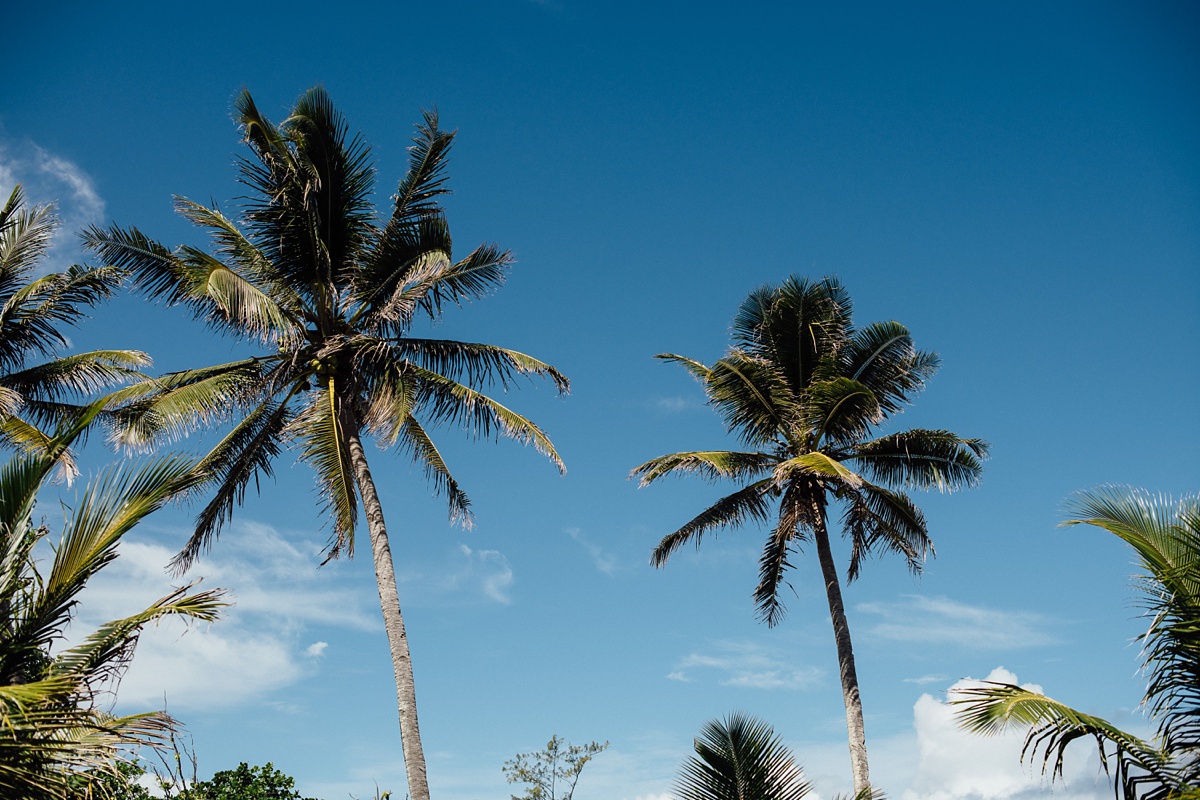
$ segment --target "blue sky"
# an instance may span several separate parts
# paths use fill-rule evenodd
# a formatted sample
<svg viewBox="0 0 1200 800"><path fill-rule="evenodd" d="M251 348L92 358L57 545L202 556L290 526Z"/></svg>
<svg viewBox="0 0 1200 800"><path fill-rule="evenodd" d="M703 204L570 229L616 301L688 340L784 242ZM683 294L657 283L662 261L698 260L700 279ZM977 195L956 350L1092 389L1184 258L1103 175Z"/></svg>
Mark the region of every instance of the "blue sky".
<svg viewBox="0 0 1200 800"><path fill-rule="evenodd" d="M444 507L403 461L381 452L373 460L393 536L434 796L447 800L507 797L501 763L558 735L613 743L584 773L577 800L662 800L701 723L739 708L765 717L788 740L825 798L850 785L832 634L813 558L798 558L787 620L770 631L755 620L751 598L762 531L731 531L653 571L649 549L717 495L719 488L682 480L639 491L626 473L655 454L731 444L694 382L651 356L667 350L711 362L724 352L729 320L747 291L790 275L839 275L854 297L859 322L899 319L944 368L897 425L946 428L993 443L982 487L962 494L920 496L939 555L916 580L894 559L873 560L845 594L859 659L873 777L893 798L1029 798L1050 788L1017 765L1012 742L974 742L953 731L941 702L954 682L1002 668L1059 698L1134 727L1140 693L1128 554L1098 531L1057 528L1069 492L1108 482L1177 494L1197 489L1200 304L1200 17L1190 3L766 4L752 10L709 4L502 0L335 8L325 4L25 4L3 10L8 76L0 105L0 190L22 181L36 201L57 200L67 229L93 222L133 225L168 243L203 243L171 210L172 194L229 206L238 193L232 159L241 153L229 106L242 87L276 120L307 87L321 83L373 148L382 203L402 174L412 124L431 106L456 130L449 217L460 251L487 240L513 249L519 262L498 295L447 315L437 334L513 346L557 365L574 381L569 398L533 385L508 399L548 430L569 466L564 478L532 450L442 434L445 455L474 502L478 525L470 532L448 527ZM119 693L122 710L168 705L194 737L201 773L270 760L323 799L404 790L392 682L368 558L315 567L325 535L307 468L289 457L194 574L235 594L238 604L211 629L151 631ZM166 371L242 353L176 311L121 298L74 334L76 347L141 347ZM187 535L188 510L164 512L137 531L81 613L84 621L129 612L169 583L161 567ZM1082 757L1058 797L1104 797L1094 763ZM83 257L65 234L53 256L60 266ZM113 457L93 445L92 470Z"/></svg>

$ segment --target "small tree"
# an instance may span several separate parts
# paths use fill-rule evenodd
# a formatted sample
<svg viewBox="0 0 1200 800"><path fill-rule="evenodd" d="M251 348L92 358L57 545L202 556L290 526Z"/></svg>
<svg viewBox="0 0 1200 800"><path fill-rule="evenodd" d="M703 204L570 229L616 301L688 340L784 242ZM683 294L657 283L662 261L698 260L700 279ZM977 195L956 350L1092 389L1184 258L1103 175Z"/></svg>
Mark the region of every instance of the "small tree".
<svg viewBox="0 0 1200 800"><path fill-rule="evenodd" d="M511 800L570 800L583 768L594 756L608 748L609 742L600 743L593 741L585 745L572 745L556 735L552 735L544 750L530 753L519 753L513 760L506 762L502 769L509 783L523 783L528 785L521 796L513 795Z"/></svg>

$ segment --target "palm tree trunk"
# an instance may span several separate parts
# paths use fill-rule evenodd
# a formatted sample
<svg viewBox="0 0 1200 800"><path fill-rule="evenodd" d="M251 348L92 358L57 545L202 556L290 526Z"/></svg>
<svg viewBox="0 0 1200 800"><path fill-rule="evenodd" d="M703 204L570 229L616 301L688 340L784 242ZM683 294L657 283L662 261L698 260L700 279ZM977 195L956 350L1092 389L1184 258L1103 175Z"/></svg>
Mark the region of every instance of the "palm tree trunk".
<svg viewBox="0 0 1200 800"><path fill-rule="evenodd" d="M369 533L382 612L391 653L396 685L402 745L410 800L429 800L430 796L417 715L414 677L406 632L400 606L391 552L382 510L356 425L350 421L345 431L356 482L361 495Z"/></svg>
<svg viewBox="0 0 1200 800"><path fill-rule="evenodd" d="M855 796L870 786L862 707L850 633L843 603L836 567L833 560L825 520L824 508L815 502L814 536L823 577L834 630L846 716Z"/></svg>

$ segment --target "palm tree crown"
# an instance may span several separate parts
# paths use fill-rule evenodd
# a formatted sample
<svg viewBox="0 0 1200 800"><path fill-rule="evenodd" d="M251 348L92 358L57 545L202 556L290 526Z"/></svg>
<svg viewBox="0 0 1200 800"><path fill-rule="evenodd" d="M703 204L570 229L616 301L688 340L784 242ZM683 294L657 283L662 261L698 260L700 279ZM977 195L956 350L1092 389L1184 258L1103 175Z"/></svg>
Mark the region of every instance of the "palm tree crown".
<svg viewBox="0 0 1200 800"><path fill-rule="evenodd" d="M746 298L732 324L732 344L726 355L711 366L670 353L658 357L681 364L702 383L708 400L750 451L686 451L655 458L634 469L643 486L672 473L695 473L710 479L733 479L743 485L661 540L651 558L660 567L681 547L719 529L776 520L760 557L760 579L754 595L760 617L773 627L786 611L779 594L793 555L806 540L816 544L834 625L850 729L856 793L868 785L861 711L850 639L826 528L830 500L842 504L842 532L851 543L847 580L858 578L864 557L882 549L899 553L913 571L919 571L932 547L923 515L901 487L951 489L976 483L987 448L983 440L962 438L948 431L919 429L875 437L874 430L908 403L938 367L937 356L915 349L907 329L896 322L876 323L857 330L852 323L850 297L835 278L812 282L792 276L779 287L763 287Z"/></svg>
<svg viewBox="0 0 1200 800"><path fill-rule="evenodd" d="M333 525L329 556L353 552L359 501L363 505L396 675L405 758L413 800L428 800L416 720L411 668L382 508L362 444L364 432L409 454L448 499L452 518L469 523L469 502L428 433L429 426L456 424L481 437L504 435L531 444L563 468L550 440L539 427L482 392L491 384L507 390L520 377L546 376L564 393L569 381L555 368L523 353L486 344L424 338L411 334L417 318L438 319L447 306L483 296L502 285L512 260L509 253L487 243L455 262L447 223L437 198L447 192L445 167L455 133L440 130L436 115L427 112L410 149L410 163L386 219L377 219L371 201L375 175L362 137L349 135L345 121L321 88L301 96L288 119L278 126L265 119L245 91L236 101L237 117L254 158L241 161L241 179L249 190L239 225L216 209L179 198L177 211L213 235L214 253L187 246L170 249L133 228L90 229L84 241L106 260L131 272L134 286L151 298L186 306L214 327L266 345L261 356L163 376L148 395L124 410L123 444L141 447L201 424L234 419L232 428L203 461L214 495L198 516L195 533L175 561L183 569L212 542L251 482L271 474L272 462L286 443L295 443L314 470Z"/></svg>

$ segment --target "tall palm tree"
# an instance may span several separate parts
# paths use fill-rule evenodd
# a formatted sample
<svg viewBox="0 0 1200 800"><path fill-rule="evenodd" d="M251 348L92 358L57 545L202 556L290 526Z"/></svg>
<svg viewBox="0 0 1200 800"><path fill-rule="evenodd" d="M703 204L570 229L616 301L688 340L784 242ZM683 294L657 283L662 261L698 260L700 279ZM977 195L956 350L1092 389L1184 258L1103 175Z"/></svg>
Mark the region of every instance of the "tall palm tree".
<svg viewBox="0 0 1200 800"><path fill-rule="evenodd" d="M116 784L123 751L140 744L159 745L175 724L163 711L113 717L96 704L99 691L123 673L143 627L168 616L213 621L222 605L219 591L196 592L182 586L135 615L106 623L81 642L51 657L51 644L62 638L88 581L117 557L116 549L122 537L141 520L197 480L192 462L177 457L159 459L134 470L112 470L91 483L68 515L48 573L41 575L34 560L33 549L50 531L32 521L35 498L66 448L100 410L101 400L73 422L56 429L44 451L19 455L0 468L0 796L47 800L71 796L106 797Z"/></svg>
<svg viewBox="0 0 1200 800"><path fill-rule="evenodd" d="M213 498L200 512L194 534L174 563L185 569L217 536L251 481L271 474L272 463L285 443L296 442L315 471L334 527L328 555L353 554L359 500L363 506L396 681L403 749L412 800L429 800L419 731L412 668L383 511L363 446L364 435L407 452L448 499L452 519L470 522L469 502L428 433L430 425L459 424L476 436L505 435L533 445L562 469L562 462L542 429L480 391L496 383L505 390L522 377L548 376L562 392L569 381L553 367L522 353L485 344L423 338L410 332L418 316L438 320L445 306L485 295L502 285L512 258L489 243L454 262L448 226L437 197L447 192L445 168L454 133L440 130L436 115L427 112L410 149L410 168L400 183L388 219L377 219L370 201L375 177L362 137L348 137L346 124L322 88L305 93L280 126L266 120L245 91L235 102L237 117L254 158L241 161L242 182L251 190L238 225L216 209L179 198L177 211L213 235L215 255L187 245L172 250L132 228L90 229L85 243L105 260L132 272L134 286L150 297L187 307L216 328L269 346L260 356L163 376L152 393L126 410L123 443L137 447L201 424L233 419L233 426L202 463L212 476Z"/></svg>
<svg viewBox="0 0 1200 800"><path fill-rule="evenodd" d="M793 555L809 539L816 547L834 630L846 712L855 794L870 788L861 702L850 634L830 544L827 521L831 501L842 506L842 532L852 545L846 580L856 580L864 558L878 549L898 552L916 573L932 548L923 514L899 487L952 489L977 483L988 445L978 439L966 439L948 431L918 429L872 438L874 428L902 409L938 367L936 355L916 350L907 329L897 322L876 323L860 329L853 328L850 297L834 277L815 282L792 277L777 287L766 286L750 294L732 323L732 347L711 367L682 356L666 354L657 357L681 364L702 383L709 403L752 451L684 451L656 458L632 470L644 486L672 473L695 473L710 479L733 479L743 486L712 505L675 532L664 537L652 554L652 563L661 567L677 549L721 528L775 521L760 558L760 581L754 595L760 617L773 627L785 613L779 592Z"/></svg>
<svg viewBox="0 0 1200 800"><path fill-rule="evenodd" d="M695 755L683 763L675 789L676 796L682 800L801 800L813 789L787 747L769 724L761 720L735 712L725 719L708 721L694 740Z"/></svg>
<svg viewBox="0 0 1200 800"><path fill-rule="evenodd" d="M65 271L37 275L59 224L52 205L27 206L21 185L17 185L0 211L0 445L24 451L45 451L52 444L48 429L81 411L80 402L102 388L143 379L138 369L149 365L149 358L142 352L130 350L99 350L63 356L58 353L69 344L62 328L78 321L86 309L111 296L121 284L122 272L112 267L90 268L75 265ZM69 450L62 449L59 467L70 477L77 473Z"/></svg>
<svg viewBox="0 0 1200 800"><path fill-rule="evenodd" d="M962 727L989 736L1012 726L1029 728L1021 757L1041 758L1043 770L1050 769L1052 777L1061 777L1066 746L1078 739L1093 739L1106 772L1114 765L1117 796L1126 800L1165 800L1169 798L1200 798L1200 496L1192 495L1177 500L1126 487L1108 487L1075 495L1071 504L1072 517L1065 524L1092 524L1117 535L1134 549L1143 572L1135 583L1151 626L1139 639L1143 648L1143 668L1149 679L1142 702L1158 730L1150 741L1130 734L1102 719L1076 710L1039 693L1010 684L994 683L961 691L955 702Z"/></svg>

